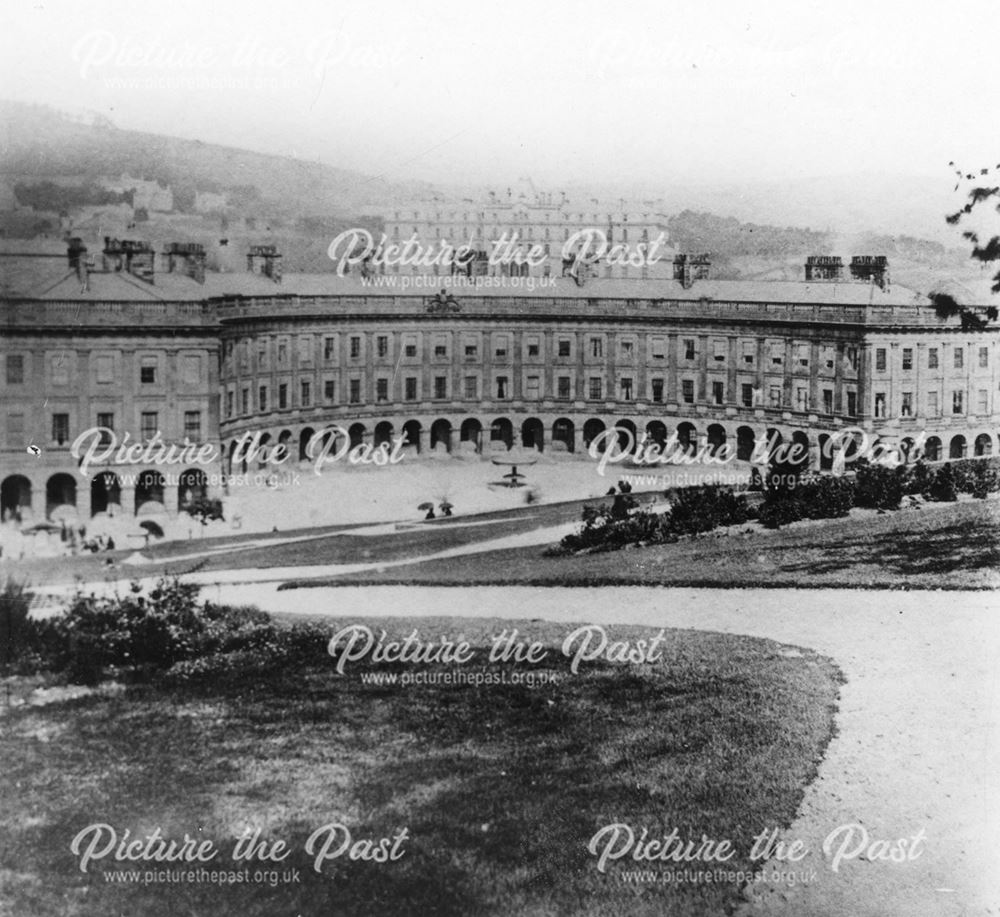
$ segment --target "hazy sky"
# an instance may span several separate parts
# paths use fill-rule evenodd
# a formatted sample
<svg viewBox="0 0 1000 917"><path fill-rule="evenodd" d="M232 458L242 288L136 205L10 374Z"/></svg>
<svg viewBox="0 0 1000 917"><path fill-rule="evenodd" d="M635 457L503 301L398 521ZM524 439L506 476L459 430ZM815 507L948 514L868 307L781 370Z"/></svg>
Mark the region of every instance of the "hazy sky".
<svg viewBox="0 0 1000 917"><path fill-rule="evenodd" d="M999 162L998 5L990 2L683 2L468 2L219 2L121 3L39 1L4 4L0 13L0 97L107 114L119 126L297 155L396 179L488 183L530 173L540 185L565 182L707 182L869 171L939 175L951 158L971 166Z"/></svg>

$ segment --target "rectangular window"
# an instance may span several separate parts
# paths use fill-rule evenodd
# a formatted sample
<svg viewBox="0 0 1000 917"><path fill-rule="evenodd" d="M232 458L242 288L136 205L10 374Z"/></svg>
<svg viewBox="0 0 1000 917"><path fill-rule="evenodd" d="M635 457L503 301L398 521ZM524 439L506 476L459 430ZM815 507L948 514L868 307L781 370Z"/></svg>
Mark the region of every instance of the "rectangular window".
<svg viewBox="0 0 1000 917"><path fill-rule="evenodd" d="M858 348L854 345L846 347L845 351L846 357L849 366L852 371L856 372L858 368Z"/></svg>
<svg viewBox="0 0 1000 917"><path fill-rule="evenodd" d="M277 347L278 366L287 366L288 362L288 346L287 341L279 341Z"/></svg>
<svg viewBox="0 0 1000 917"><path fill-rule="evenodd" d="M230 418L234 416L234 391L227 391L226 396L226 416Z"/></svg>
<svg viewBox="0 0 1000 917"><path fill-rule="evenodd" d="M772 386L769 390L769 402L772 407L779 407L782 402L782 389L778 386Z"/></svg>
<svg viewBox="0 0 1000 917"><path fill-rule="evenodd" d="M20 354L8 354L6 364L6 380L8 385L19 385L24 383L24 356Z"/></svg>
<svg viewBox="0 0 1000 917"><path fill-rule="evenodd" d="M558 355L561 357L567 357L571 356L571 341L568 339L560 339L558 343Z"/></svg>
<svg viewBox="0 0 1000 917"><path fill-rule="evenodd" d="M308 364L313 362L313 343L312 336L308 335L301 335L298 339L298 359L300 364Z"/></svg>
<svg viewBox="0 0 1000 917"><path fill-rule="evenodd" d="M527 344L527 355L530 357L538 357L540 353L540 345L537 338L529 338Z"/></svg>
<svg viewBox="0 0 1000 917"><path fill-rule="evenodd" d="M65 413L59 413L52 416L52 438L58 445L62 445L69 440L69 415Z"/></svg>
<svg viewBox="0 0 1000 917"><path fill-rule="evenodd" d="M243 388L241 392L241 412L244 416L250 413L250 392L249 388Z"/></svg>
<svg viewBox="0 0 1000 917"><path fill-rule="evenodd" d="M376 402L388 402L388 394L389 380L386 378L378 378L376 381Z"/></svg>
<svg viewBox="0 0 1000 917"><path fill-rule="evenodd" d="M878 371L886 371L886 348L876 348L875 355L875 369Z"/></svg>
<svg viewBox="0 0 1000 917"><path fill-rule="evenodd" d="M7 421L8 435L10 443L16 447L21 448L25 446L24 427L24 414L20 413L12 413L7 415Z"/></svg>
<svg viewBox="0 0 1000 917"><path fill-rule="evenodd" d="M913 365L913 348L902 348L902 369L905 371L911 370Z"/></svg>
<svg viewBox="0 0 1000 917"><path fill-rule="evenodd" d="M152 439L156 434L159 428L157 412L142 412L140 428L141 436L144 440Z"/></svg>
<svg viewBox="0 0 1000 917"><path fill-rule="evenodd" d="M417 357L417 347L416 343L408 342L405 346L405 357Z"/></svg>
<svg viewBox="0 0 1000 917"><path fill-rule="evenodd" d="M387 356L388 352L388 336L382 335L376 336L376 348L377 356L383 358Z"/></svg>
<svg viewBox="0 0 1000 917"><path fill-rule="evenodd" d="M603 356L603 340L600 338L591 338L590 340L591 356L595 358L599 358Z"/></svg>
<svg viewBox="0 0 1000 917"><path fill-rule="evenodd" d="M774 366L781 366L784 362L784 352L785 350L783 342L772 342L769 346L771 364Z"/></svg>
<svg viewBox="0 0 1000 917"><path fill-rule="evenodd" d="M629 360L632 358L634 351L634 343L630 340L623 340L619 342L620 348L620 354L624 359Z"/></svg>
<svg viewBox="0 0 1000 917"><path fill-rule="evenodd" d="M140 368L140 382L143 384L155 384L156 380L156 369L155 365L145 365Z"/></svg>
<svg viewBox="0 0 1000 917"><path fill-rule="evenodd" d="M939 365L939 357L938 348L928 348L928 369L937 369Z"/></svg>
<svg viewBox="0 0 1000 917"><path fill-rule="evenodd" d="M335 393L336 395L335 380L329 379L324 381L324 400L328 403L332 403L336 401Z"/></svg>
<svg viewBox="0 0 1000 917"><path fill-rule="evenodd" d="M279 409L287 409L288 405L288 385L284 383L279 385L278 392L278 405Z"/></svg>
<svg viewBox="0 0 1000 917"><path fill-rule="evenodd" d="M982 415L988 414L988 390L984 389L979 389L977 395L977 414Z"/></svg>
<svg viewBox="0 0 1000 917"><path fill-rule="evenodd" d="M721 381L712 381L712 394L713 404L720 405L724 403L724 383Z"/></svg>
<svg viewBox="0 0 1000 917"><path fill-rule="evenodd" d="M259 369L263 369L267 367L267 352L268 352L266 339L258 342L258 349L257 364Z"/></svg>
<svg viewBox="0 0 1000 917"><path fill-rule="evenodd" d="M557 397L561 400L569 400L571 397L571 379L567 376L560 376L557 380Z"/></svg>
<svg viewBox="0 0 1000 917"><path fill-rule="evenodd" d="M202 434L201 415L201 411L184 411L184 435L192 442L200 442Z"/></svg>
<svg viewBox="0 0 1000 917"><path fill-rule="evenodd" d="M927 394L927 410L928 416L935 417L939 415L939 401L938 392L934 391Z"/></svg>
<svg viewBox="0 0 1000 917"><path fill-rule="evenodd" d="M964 347L955 347L954 352L954 369L960 369L964 367Z"/></svg>
<svg viewBox="0 0 1000 917"><path fill-rule="evenodd" d="M496 397L499 399L506 399L508 396L508 378L505 376L498 376L496 379Z"/></svg>
<svg viewBox="0 0 1000 917"><path fill-rule="evenodd" d="M713 343L713 357L715 362L724 362L726 359L728 351L728 343L724 340L715 340Z"/></svg>
<svg viewBox="0 0 1000 917"><path fill-rule="evenodd" d="M751 365L755 362L756 346L754 342L743 342L742 346L743 354L743 362L746 364Z"/></svg>
<svg viewBox="0 0 1000 917"><path fill-rule="evenodd" d="M696 358L695 339L683 339L684 359L688 361L692 361Z"/></svg>
<svg viewBox="0 0 1000 917"><path fill-rule="evenodd" d="M798 386L796 389L796 409L801 412L807 411L809 407L808 389L803 386ZM827 413L832 413L832 411L827 411Z"/></svg>
<svg viewBox="0 0 1000 917"><path fill-rule="evenodd" d="M741 383L741 403L746 407L753 407L754 399L753 385L749 383Z"/></svg>
<svg viewBox="0 0 1000 917"><path fill-rule="evenodd" d="M469 400L475 400L479 398L478 389L478 377L474 376L467 376L464 380L464 388L465 398Z"/></svg>
<svg viewBox="0 0 1000 917"><path fill-rule="evenodd" d="M621 400L625 401L629 401L633 400L633 379L629 377L625 377L620 380L621 396Z"/></svg>
<svg viewBox="0 0 1000 917"><path fill-rule="evenodd" d="M901 395L901 409L900 411L901 417L913 417L913 396L911 392L903 392Z"/></svg>
<svg viewBox="0 0 1000 917"><path fill-rule="evenodd" d="M874 399L874 416L877 418L884 418L886 414L886 397L884 393L876 393Z"/></svg>
<svg viewBox="0 0 1000 917"><path fill-rule="evenodd" d="M847 393L847 414L850 416L857 416L857 395L856 391L850 390Z"/></svg>
<svg viewBox="0 0 1000 917"><path fill-rule="evenodd" d="M988 364L989 348L986 346L981 346L978 350L978 364L980 368L987 368Z"/></svg>
<svg viewBox="0 0 1000 917"><path fill-rule="evenodd" d="M833 390L829 389L824 389L822 394L823 400L823 412L826 414L834 414ZM850 404L850 394L848 398Z"/></svg>
<svg viewBox="0 0 1000 917"><path fill-rule="evenodd" d="M526 377L525 398L529 400L537 400L540 396L540 377L536 375Z"/></svg>
<svg viewBox="0 0 1000 917"><path fill-rule="evenodd" d="M352 404L360 403L361 399L361 379L350 379L349 386L349 402Z"/></svg>
<svg viewBox="0 0 1000 917"><path fill-rule="evenodd" d="M682 386L682 400L686 403L694 403L694 381L689 379L684 379L681 384Z"/></svg>
<svg viewBox="0 0 1000 917"><path fill-rule="evenodd" d="M809 367L810 346L807 344L797 344L795 348L795 356L796 364L801 367Z"/></svg>
<svg viewBox="0 0 1000 917"><path fill-rule="evenodd" d="M662 403L664 396L664 380L661 378L654 378L651 385L652 389L652 400L656 403Z"/></svg>
<svg viewBox="0 0 1000 917"><path fill-rule="evenodd" d="M506 339L497 340L495 347L495 358L504 359L507 357L507 343Z"/></svg>
<svg viewBox="0 0 1000 917"><path fill-rule="evenodd" d="M349 342L349 352L351 358L356 359L360 357L361 343L361 338L358 336L351 336Z"/></svg>
<svg viewBox="0 0 1000 917"><path fill-rule="evenodd" d="M56 356L52 362L52 381L54 385L67 385L69 382L69 365L67 359L63 356Z"/></svg>
<svg viewBox="0 0 1000 917"><path fill-rule="evenodd" d="M434 379L434 398L438 400L442 400L447 398L447 377L443 376L436 376Z"/></svg>
<svg viewBox="0 0 1000 917"><path fill-rule="evenodd" d="M952 414L960 414L964 413L964 391L953 391Z"/></svg>
<svg viewBox="0 0 1000 917"><path fill-rule="evenodd" d="M478 346L475 344L467 344L464 349L465 357L468 359L475 359L478 355Z"/></svg>
<svg viewBox="0 0 1000 917"><path fill-rule="evenodd" d="M598 400L602 398L602 380L598 377L591 377L589 380L589 398L592 400Z"/></svg>
<svg viewBox="0 0 1000 917"><path fill-rule="evenodd" d="M267 412L267 387L263 385L259 387L258 394L258 410L261 412Z"/></svg>
<svg viewBox="0 0 1000 917"><path fill-rule="evenodd" d="M404 384L404 392L405 400L409 401L413 401L417 400L417 383L418 381L416 377L406 377Z"/></svg>
<svg viewBox="0 0 1000 917"><path fill-rule="evenodd" d="M665 359L666 349L665 339L661 337L654 337L651 341L651 357L656 360L661 360Z"/></svg>
<svg viewBox="0 0 1000 917"><path fill-rule="evenodd" d="M99 383L110 383L114 381L114 357L106 355L97 357L96 364L96 381Z"/></svg>
<svg viewBox="0 0 1000 917"><path fill-rule="evenodd" d="M438 358L447 358L447 342L443 340L439 339L435 342L434 351L434 356Z"/></svg>
<svg viewBox="0 0 1000 917"><path fill-rule="evenodd" d="M323 359L328 362L333 360L335 355L335 338L331 336L326 336L323 340Z"/></svg>

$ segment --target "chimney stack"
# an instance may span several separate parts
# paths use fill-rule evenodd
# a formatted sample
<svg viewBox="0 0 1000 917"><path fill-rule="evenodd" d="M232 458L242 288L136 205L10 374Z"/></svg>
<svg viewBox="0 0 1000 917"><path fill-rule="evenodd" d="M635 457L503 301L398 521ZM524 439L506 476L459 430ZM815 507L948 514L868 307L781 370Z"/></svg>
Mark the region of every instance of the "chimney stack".
<svg viewBox="0 0 1000 917"><path fill-rule="evenodd" d="M198 243L185 243L173 242L168 244L163 253L165 268L168 273L178 272L190 277L200 284L204 284L206 257L203 245Z"/></svg>
<svg viewBox="0 0 1000 917"><path fill-rule="evenodd" d="M816 281L838 281L843 279L843 264L841 256L821 256L813 255L807 257L805 268L805 278L807 282Z"/></svg>
<svg viewBox="0 0 1000 917"><path fill-rule="evenodd" d="M82 290L86 291L89 287L89 273L87 259L87 248L79 237L73 237L68 240L68 247L67 251L69 268L76 273L77 278L80 282Z"/></svg>
<svg viewBox="0 0 1000 917"><path fill-rule="evenodd" d="M887 290L889 285L889 272L887 256L882 255L856 255L851 258L850 271L853 279L878 285L882 290Z"/></svg>
<svg viewBox="0 0 1000 917"><path fill-rule="evenodd" d="M680 282L684 289L691 289L695 280L708 280L710 270L710 256L706 253L694 255L688 254L679 254L675 256L673 263L673 279Z"/></svg>
<svg viewBox="0 0 1000 917"><path fill-rule="evenodd" d="M104 272L117 272L124 271L149 284L154 284L155 268L155 256L150 242L131 240L120 240L106 236L102 257L102 267Z"/></svg>
<svg viewBox="0 0 1000 917"><path fill-rule="evenodd" d="M265 275L277 283L281 284L282 274L282 257L277 251L275 245L252 245L247 256L247 269L252 273Z"/></svg>

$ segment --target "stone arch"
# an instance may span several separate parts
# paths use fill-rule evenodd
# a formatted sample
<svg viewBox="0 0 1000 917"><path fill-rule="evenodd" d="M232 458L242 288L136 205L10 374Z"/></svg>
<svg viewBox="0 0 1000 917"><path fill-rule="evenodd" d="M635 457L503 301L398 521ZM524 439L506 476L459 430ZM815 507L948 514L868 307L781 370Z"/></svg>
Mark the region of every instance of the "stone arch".
<svg viewBox="0 0 1000 917"><path fill-rule="evenodd" d="M316 431L311 427L305 427L300 430L299 437L298 460L301 462L308 460L308 445Z"/></svg>
<svg viewBox="0 0 1000 917"><path fill-rule="evenodd" d="M819 466L821 471L828 471L833 469L833 447L831 437L826 433L818 435L819 459Z"/></svg>
<svg viewBox="0 0 1000 917"><path fill-rule="evenodd" d="M803 430L797 430L793 432L791 439L794 446L799 447L793 450L794 457L802 472L810 470L812 464L812 460L809 437Z"/></svg>
<svg viewBox="0 0 1000 917"><path fill-rule="evenodd" d="M631 453L634 452L638 439L638 433L637 428L634 422L626 418L622 418L615 422L615 429L617 432L617 440L619 451Z"/></svg>
<svg viewBox="0 0 1000 917"><path fill-rule="evenodd" d="M575 448L575 424L568 418L562 417L555 420L552 427L552 441L564 443L568 452L574 452Z"/></svg>
<svg viewBox="0 0 1000 917"><path fill-rule="evenodd" d="M61 472L51 476L46 483L46 516L50 519L55 511L70 508L75 511L77 504L77 491L76 480L69 473Z"/></svg>
<svg viewBox="0 0 1000 917"><path fill-rule="evenodd" d="M418 454L420 453L422 428L420 422L415 419L411 419L403 424L402 431L405 437L405 445L415 450Z"/></svg>
<svg viewBox="0 0 1000 917"><path fill-rule="evenodd" d="M709 454L715 456L725 447L727 439L727 434L725 428L720 424L710 424L707 429L706 434L709 447Z"/></svg>
<svg viewBox="0 0 1000 917"><path fill-rule="evenodd" d="M737 458L742 461L750 461L754 451L756 440L756 436L752 428L745 426L739 426L736 431L737 439Z"/></svg>
<svg viewBox="0 0 1000 917"><path fill-rule="evenodd" d="M540 452L544 451L544 426L541 420L536 417L529 417L523 421L521 428L521 438L522 446L526 449L535 449Z"/></svg>
<svg viewBox="0 0 1000 917"><path fill-rule="evenodd" d="M490 435L491 443L499 442L503 442L509 451L513 444L513 423L506 417L496 418L492 423Z"/></svg>
<svg viewBox="0 0 1000 917"><path fill-rule="evenodd" d="M135 497L135 509L137 514L144 505L150 504L157 508L162 508L164 504L165 480L163 476L159 471L150 469L142 472L138 477L136 484Z"/></svg>
<svg viewBox="0 0 1000 917"><path fill-rule="evenodd" d="M121 504L121 485L117 475L109 471L105 471L94 476L90 484L91 502L91 514L95 515L102 512L113 512L112 507L116 506L120 508Z"/></svg>
<svg viewBox="0 0 1000 917"><path fill-rule="evenodd" d="M942 454L942 442L940 438L936 436L931 436L926 441L924 448L924 456L927 461L936 462L941 460Z"/></svg>
<svg viewBox="0 0 1000 917"><path fill-rule="evenodd" d="M260 437L258 444L259 450L256 455L259 470L268 467L268 460L270 457L270 450L271 434L265 431Z"/></svg>
<svg viewBox="0 0 1000 917"><path fill-rule="evenodd" d="M353 448L364 443L365 437L367 432L364 424L360 422L354 422L348 429L349 448Z"/></svg>
<svg viewBox="0 0 1000 917"><path fill-rule="evenodd" d="M961 434L957 434L951 438L949 445L949 459L961 459L966 457L967 453L967 441L965 436Z"/></svg>
<svg viewBox="0 0 1000 917"><path fill-rule="evenodd" d="M590 418L584 423L583 432L584 445L588 447L592 441L605 432L606 426L604 422L598 418Z"/></svg>
<svg viewBox="0 0 1000 917"><path fill-rule="evenodd" d="M377 423L374 429L373 439L373 443L376 447L382 444L391 444L393 439L394 429L392 423L388 421L382 421Z"/></svg>
<svg viewBox="0 0 1000 917"><path fill-rule="evenodd" d="M676 426L676 437L678 445L683 453L693 453L697 448L697 431L695 425L689 422L685 421Z"/></svg>
<svg viewBox="0 0 1000 917"><path fill-rule="evenodd" d="M0 521L5 521L9 519L21 519L26 512L30 513L32 500L32 486L30 481L25 475L15 474L4 478L0 487Z"/></svg>
<svg viewBox="0 0 1000 917"><path fill-rule="evenodd" d="M290 448L289 443L293 436L292 431L288 429L284 429L279 434L277 442L275 458L286 462L290 456Z"/></svg>
<svg viewBox="0 0 1000 917"><path fill-rule="evenodd" d="M460 424L460 442L471 442L475 444L475 448L478 453L481 449L482 441L482 423L476 418L467 418Z"/></svg>
<svg viewBox="0 0 1000 917"><path fill-rule="evenodd" d="M648 441L654 443L661 448L665 445L668 437L668 431L665 423L659 420L651 420L646 424L645 433Z"/></svg>
<svg viewBox="0 0 1000 917"><path fill-rule="evenodd" d="M446 452L451 452L452 423L446 418L439 418L432 423L430 431L430 447L433 452L438 445L443 443Z"/></svg>
<svg viewBox="0 0 1000 917"><path fill-rule="evenodd" d="M993 452L993 438L990 434L982 433L976 437L974 444L974 456L979 457L990 456Z"/></svg>
<svg viewBox="0 0 1000 917"><path fill-rule="evenodd" d="M206 473L201 469L193 469L189 468L182 472L178 479L178 511L183 510L185 506L207 497L208 493Z"/></svg>

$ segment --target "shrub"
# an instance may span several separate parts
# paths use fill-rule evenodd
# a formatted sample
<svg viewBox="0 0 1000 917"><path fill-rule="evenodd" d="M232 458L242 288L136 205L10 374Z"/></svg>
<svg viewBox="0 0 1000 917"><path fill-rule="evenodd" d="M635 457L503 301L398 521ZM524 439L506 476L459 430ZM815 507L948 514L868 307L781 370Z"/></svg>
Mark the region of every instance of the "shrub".
<svg viewBox="0 0 1000 917"><path fill-rule="evenodd" d="M0 665L6 670L25 657L32 649L34 630L33 623L29 616L30 595L22 584L8 578L0 592Z"/></svg>
<svg viewBox="0 0 1000 917"><path fill-rule="evenodd" d="M904 492L905 469L901 466L891 468L880 465L873 465L861 459L857 464L855 484L855 501L857 506L879 509L898 509Z"/></svg>
<svg viewBox="0 0 1000 917"><path fill-rule="evenodd" d="M950 463L946 463L937 470L928 495L931 500L939 502L954 502L958 499L954 472Z"/></svg>
<svg viewBox="0 0 1000 917"><path fill-rule="evenodd" d="M759 520L765 527L775 528L803 519L836 518L846 516L855 503L855 486L849 479L840 477L804 477L797 482L793 488L776 487L769 490L764 503L759 509Z"/></svg>

